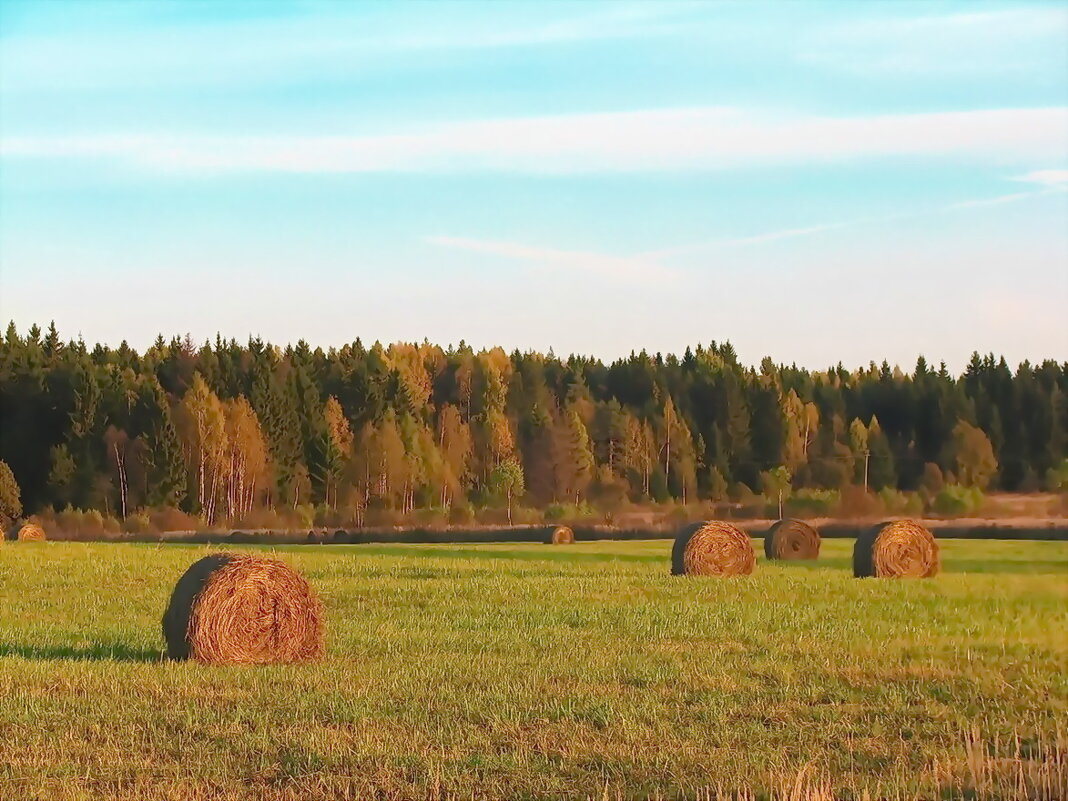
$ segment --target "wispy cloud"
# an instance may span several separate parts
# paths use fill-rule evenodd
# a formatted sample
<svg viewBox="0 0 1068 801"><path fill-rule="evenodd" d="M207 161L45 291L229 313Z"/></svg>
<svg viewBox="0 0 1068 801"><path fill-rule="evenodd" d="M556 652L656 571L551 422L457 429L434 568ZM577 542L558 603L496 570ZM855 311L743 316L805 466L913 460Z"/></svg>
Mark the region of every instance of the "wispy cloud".
<svg viewBox="0 0 1068 801"><path fill-rule="evenodd" d="M1059 186L1064 184L1068 184L1068 169L1046 169L1042 170L1033 171L1017 177L1013 180L1030 183L1035 183L1050 186Z"/></svg>
<svg viewBox="0 0 1068 801"><path fill-rule="evenodd" d="M651 251L641 254L642 258L664 259L682 255L761 244L774 241L808 236L848 228L912 219L916 219L968 209L998 206L1052 194L1059 194L1068 191L1068 186L1055 186L1043 189L960 201L932 208L799 227L769 231L744 237L724 238Z"/></svg>
<svg viewBox="0 0 1068 801"><path fill-rule="evenodd" d="M679 30L680 21L695 6L691 3L663 2L639 5L590 4L582 13L564 13L551 5L529 9L506 4L485 4L470 13L432 6L389 14L368 13L355 4L328 4L312 14L265 9L263 15L230 19L214 17L207 3L199 20L170 23L160 14L131 15L114 25L103 24L88 14L81 25L64 33L13 34L4 38L0 84L7 91L26 91L205 85L215 87L264 82L277 75L288 82L309 75L331 75L340 70L365 73L413 56L463 51L542 47L594 41L653 37Z"/></svg>
<svg viewBox="0 0 1068 801"><path fill-rule="evenodd" d="M559 270L572 270L631 281L670 280L678 277L674 271L659 264L653 259L642 257L619 257L594 252L563 250L532 246L516 243L447 236L431 236L424 238L426 242L441 247L497 256Z"/></svg>
<svg viewBox="0 0 1068 801"><path fill-rule="evenodd" d="M981 198L955 202L935 211L950 211L959 209L978 208L1003 205L1059 191L1059 189L1045 190L1013 193L985 198Z"/></svg>
<svg viewBox="0 0 1068 801"><path fill-rule="evenodd" d="M857 224L857 221L830 223L770 231L743 237L727 238L645 252L640 256L653 259L666 258L712 249L736 247L759 244L774 241L808 236Z"/></svg>
<svg viewBox="0 0 1068 801"><path fill-rule="evenodd" d="M957 13L885 16L865 16L829 26L824 33L825 40L856 42L860 40L865 44L925 36L943 40L947 37L965 36L974 41L974 37L995 38L1001 41L1039 36L1055 37L1063 33L1063 28L1068 22L1068 11L1054 5L997 9L988 11L966 11Z"/></svg>
<svg viewBox="0 0 1068 801"><path fill-rule="evenodd" d="M854 72L912 74L943 73L1001 73L1045 64L1062 68L1065 55L1064 31L1068 28L1068 9L1050 5L954 13L912 16L897 14L867 15L816 29L799 56L802 62Z"/></svg>
<svg viewBox="0 0 1068 801"><path fill-rule="evenodd" d="M495 119L423 125L406 131L382 135L282 136L147 136L9 137L0 141L0 155L9 158L82 158L120 161L151 169L207 172L260 171L321 173L348 172L492 171L558 174L627 171L715 170L760 165L805 164L897 156L937 158L961 162L1032 163L1039 159L1049 162L1068 161L1068 109L1062 107L846 117L771 114L735 108L705 107L696 108Z"/></svg>
<svg viewBox="0 0 1068 801"><path fill-rule="evenodd" d="M956 202L928 209L762 232L754 235L726 238L644 252L631 257L622 257L587 251L573 251L531 246L517 243L448 236L428 236L423 240L439 247L491 255L513 260L525 261L556 269L575 270L629 281L673 280L681 276L678 272L661 264L662 260L690 254L756 245L782 240L809 236L847 228L927 217L967 209L1001 205L1068 190L1066 186L1039 190Z"/></svg>

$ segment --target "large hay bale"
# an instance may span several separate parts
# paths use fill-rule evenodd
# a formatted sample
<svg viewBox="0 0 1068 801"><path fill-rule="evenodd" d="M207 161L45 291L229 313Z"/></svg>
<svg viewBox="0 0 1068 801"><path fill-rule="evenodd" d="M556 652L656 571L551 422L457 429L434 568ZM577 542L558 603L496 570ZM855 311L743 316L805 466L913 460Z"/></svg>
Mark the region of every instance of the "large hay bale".
<svg viewBox="0 0 1068 801"><path fill-rule="evenodd" d="M323 654L325 636L322 606L315 592L299 573L283 562L255 555L221 553L204 557L190 567L177 583L162 621L168 656L174 659L192 658L207 664L257 664L298 662L318 658Z"/></svg>
<svg viewBox="0 0 1068 801"><path fill-rule="evenodd" d="M773 524L765 534L764 543L765 554L768 559L789 560L813 560L818 558L821 544L821 537L816 529L804 521L793 519L782 519Z"/></svg>
<svg viewBox="0 0 1068 801"><path fill-rule="evenodd" d="M552 531L549 542L554 545L565 544L573 544L575 540L573 529L567 526L558 526Z"/></svg>
<svg viewBox="0 0 1068 801"><path fill-rule="evenodd" d="M853 566L855 577L930 577L936 575L940 568L940 556L938 544L930 531L916 521L908 520L899 520L879 524L862 533L857 539L854 548Z"/></svg>
<svg viewBox="0 0 1068 801"><path fill-rule="evenodd" d="M22 542L31 542L44 541L47 539L45 530L40 525L30 522L22 522L13 527L10 539Z"/></svg>
<svg viewBox="0 0 1068 801"><path fill-rule="evenodd" d="M755 569L756 555L749 536L734 525L719 521L710 521L685 527L675 539L672 555L672 574L723 576L748 575Z"/></svg>

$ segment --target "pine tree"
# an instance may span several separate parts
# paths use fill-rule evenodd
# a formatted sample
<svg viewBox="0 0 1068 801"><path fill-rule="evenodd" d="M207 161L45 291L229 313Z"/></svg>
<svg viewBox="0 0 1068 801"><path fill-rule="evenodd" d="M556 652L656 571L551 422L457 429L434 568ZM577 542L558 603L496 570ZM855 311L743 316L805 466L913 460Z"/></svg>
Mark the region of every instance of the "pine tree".
<svg viewBox="0 0 1068 801"><path fill-rule="evenodd" d="M785 420L775 384L759 382L753 386L752 393L751 439L753 459L762 471L784 464Z"/></svg>
<svg viewBox="0 0 1068 801"><path fill-rule="evenodd" d="M250 401L262 424L270 456L271 469L274 477L274 493L278 502L294 507L299 501L302 478L308 476L303 460L303 442L301 436L302 427L294 394L290 391L291 385L276 377L268 364L256 369Z"/></svg>
<svg viewBox="0 0 1068 801"><path fill-rule="evenodd" d="M878 419L873 416L869 425L867 440L870 453L869 480L869 488L876 490L887 488L896 488L897 482L897 476L894 457L888 440L882 431Z"/></svg>
<svg viewBox="0 0 1068 801"><path fill-rule="evenodd" d="M560 498L568 498L577 504L593 478L594 461L588 432L577 410L567 410L561 414L555 428L555 446L554 457L556 481L556 489Z"/></svg>
<svg viewBox="0 0 1068 801"><path fill-rule="evenodd" d="M163 506L178 507L187 495L187 476L178 433L173 422L170 406L163 388L153 376L143 381L141 401L152 410L148 417L150 421L143 431L147 461L145 501L151 506Z"/></svg>
<svg viewBox="0 0 1068 801"><path fill-rule="evenodd" d="M14 475L6 462L0 460L0 536L2 538L8 527L22 514L21 494Z"/></svg>

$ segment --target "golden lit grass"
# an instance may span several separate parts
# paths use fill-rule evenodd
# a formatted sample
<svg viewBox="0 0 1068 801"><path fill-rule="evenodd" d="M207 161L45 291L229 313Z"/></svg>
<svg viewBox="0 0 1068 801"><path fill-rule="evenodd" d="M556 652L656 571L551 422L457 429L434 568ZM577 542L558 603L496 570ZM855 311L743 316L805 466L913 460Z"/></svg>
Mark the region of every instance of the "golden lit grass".
<svg viewBox="0 0 1068 801"><path fill-rule="evenodd" d="M851 576L852 540L824 540L820 562L763 562L753 575L730 581L693 581L667 575L671 542L590 542L553 550L539 544L292 547L282 557L305 575L322 599L331 633L326 659L313 664L226 668L164 661L158 620L176 580L205 548L41 542L0 550L0 795L5 799L413 798L716 797L716 791L788 791L801 776L807 799L871 791L873 797L956 794L980 786L988 798L1006 798L1018 772L1055 771L1066 750L1056 728L1068 711L1068 544L942 541L943 574L924 582L858 581Z"/></svg>

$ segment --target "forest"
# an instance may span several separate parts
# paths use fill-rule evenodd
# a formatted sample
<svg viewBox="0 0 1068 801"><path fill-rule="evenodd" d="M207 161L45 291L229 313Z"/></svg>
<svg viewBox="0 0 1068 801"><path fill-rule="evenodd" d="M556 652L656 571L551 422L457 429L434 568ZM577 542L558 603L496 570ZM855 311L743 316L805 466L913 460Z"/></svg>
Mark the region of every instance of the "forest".
<svg viewBox="0 0 1068 801"><path fill-rule="evenodd" d="M635 353L607 364L595 358L429 344L352 344L323 350L303 341L282 348L252 337L246 344L220 338L197 345L189 337L159 338L146 350L62 340L54 322L45 332L35 325L22 336L11 322L0 345L0 459L10 467L25 513L67 509L95 510L119 520L161 509L177 510L207 525L255 523L289 509L330 515L355 525L433 509L454 521L470 520L476 509L543 509L551 506L612 511L628 504L737 500L756 495L816 499L855 488L871 493L938 493L949 488L1015 491L1055 490L1065 486L1068 424L1068 364L1050 360L1011 368L1002 357L974 354L962 376L920 358L909 373L886 363L812 371L763 360L757 368L744 365L729 342L687 348L683 356Z"/></svg>

